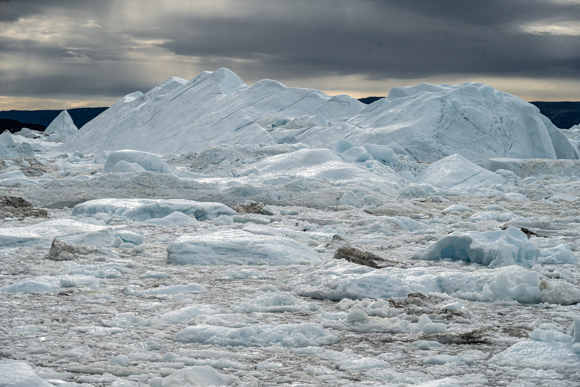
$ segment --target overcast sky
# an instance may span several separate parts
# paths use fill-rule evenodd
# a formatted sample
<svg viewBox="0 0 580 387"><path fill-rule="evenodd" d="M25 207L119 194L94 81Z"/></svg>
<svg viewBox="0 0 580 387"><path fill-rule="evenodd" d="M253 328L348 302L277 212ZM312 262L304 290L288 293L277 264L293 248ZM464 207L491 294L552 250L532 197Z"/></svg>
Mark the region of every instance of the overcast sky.
<svg viewBox="0 0 580 387"><path fill-rule="evenodd" d="M387 94L391 87L424 83L457 83L465 81L480 81L528 100L580 100L580 0L234 0L0 0L0 110L108 106L124 95L137 90L145 92L171 75L191 79L202 71L228 67L250 85L263 78L275 79L289 86L315 88L331 94L347 94L356 97Z"/></svg>

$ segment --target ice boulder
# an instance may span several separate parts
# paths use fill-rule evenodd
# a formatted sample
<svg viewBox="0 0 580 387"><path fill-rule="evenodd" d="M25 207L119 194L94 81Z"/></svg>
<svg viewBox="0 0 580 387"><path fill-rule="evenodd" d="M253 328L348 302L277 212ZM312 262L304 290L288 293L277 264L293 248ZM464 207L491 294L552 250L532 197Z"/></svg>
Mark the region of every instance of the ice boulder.
<svg viewBox="0 0 580 387"><path fill-rule="evenodd" d="M193 386L207 387L220 386L227 386L240 384L240 380L238 378L220 373L210 366L195 366L182 369L164 379L159 387L170 387Z"/></svg>
<svg viewBox="0 0 580 387"><path fill-rule="evenodd" d="M167 264L214 265L286 265L320 263L322 259L315 251L290 238L254 234L240 230L230 230L226 229L191 235L181 236L167 247Z"/></svg>
<svg viewBox="0 0 580 387"><path fill-rule="evenodd" d="M77 128L68 112L64 110L53 120L45 130L44 133L49 135L47 140L51 141L62 142L68 137L72 136L78 132L78 128Z"/></svg>
<svg viewBox="0 0 580 387"><path fill-rule="evenodd" d="M12 134L8 131L4 131L0 136L0 158L3 159L30 158L34 158L34 153L33 149L30 144L24 142L21 144L14 141Z"/></svg>
<svg viewBox="0 0 580 387"><path fill-rule="evenodd" d="M45 381L39 376L36 373L29 363L24 361L2 360L0 363L0 385L3 387L51 387L52 385Z"/></svg>
<svg viewBox="0 0 580 387"><path fill-rule="evenodd" d="M417 182L426 183L439 188L467 190L471 188L488 187L497 184L503 184L505 181L503 177L479 166L459 154L454 154L433 163L426 168L421 174L416 177Z"/></svg>
<svg viewBox="0 0 580 387"><path fill-rule="evenodd" d="M156 155L151 153L131 150L120 150L111 153L106 161L103 172L108 173L113 172L119 162L124 161L129 164L137 164L147 171L150 171L155 173L170 174L172 169ZM119 166L118 168L122 168L126 169L126 167Z"/></svg>
<svg viewBox="0 0 580 387"><path fill-rule="evenodd" d="M550 263L567 264L576 264L577 260L573 254L560 248L541 250L531 243L526 234L516 227L510 227L505 230L482 232L473 231L465 233L461 232L455 232L440 239L426 249L418 251L413 257L417 259L430 260L452 259L494 267L512 265L532 266L540 261L546 261Z"/></svg>
<svg viewBox="0 0 580 387"><path fill-rule="evenodd" d="M221 203L205 202L199 202L190 200L174 199L117 199L109 198L92 200L76 205L71 212L73 216L80 215L91 216L95 214L102 213L106 214L110 212L118 216L122 216L135 221L146 221L152 219L164 218L175 212L180 212L186 215L195 217L198 220L213 220L222 215L236 215L237 213L232 209Z"/></svg>

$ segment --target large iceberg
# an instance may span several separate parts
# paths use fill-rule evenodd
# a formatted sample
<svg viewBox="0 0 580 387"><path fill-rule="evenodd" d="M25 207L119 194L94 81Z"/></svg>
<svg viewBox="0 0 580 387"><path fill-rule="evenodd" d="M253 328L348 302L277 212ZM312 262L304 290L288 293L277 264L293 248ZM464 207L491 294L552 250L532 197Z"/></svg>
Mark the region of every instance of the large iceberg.
<svg viewBox="0 0 580 387"><path fill-rule="evenodd" d="M98 152L106 150L132 149L161 154L168 153L185 153L191 151L200 151L209 145L224 143L267 143L275 141L270 132L276 128L296 134L309 127L318 125L322 122L352 117L363 109L365 105L349 96L332 97L313 89L289 88L274 80L263 80L251 86L246 85L236 74L225 68L213 72L204 72L189 82L175 77L164 81L146 94L137 92L124 97L113 106L84 126L74 138L67 142L65 149L86 152ZM319 119L311 120L317 114ZM303 120L293 120L305 116ZM284 129L287 124L290 129Z"/></svg>
<svg viewBox="0 0 580 387"><path fill-rule="evenodd" d="M249 87L231 70L223 68L215 72L204 72L189 82L178 78L169 78L144 95L138 92L126 96L85 126L65 143L65 150L92 152L132 149L160 154L198 152L211 145L222 144L290 143L303 142L316 147L333 148L340 139L348 139L358 148L364 145L382 145L420 161L433 161L457 153L480 165L494 157L568 159L578 159L580 155L567 138L534 106L514 96L494 89L484 84L470 82L456 85L422 85L392 89L387 98L367 106L348 96L330 96L312 89L289 88L274 80L262 80Z"/></svg>
<svg viewBox="0 0 580 387"><path fill-rule="evenodd" d="M328 128L322 128L304 135L304 141L314 146L334 145L338 139L345 138L356 144L368 143L386 145L399 154L406 154L419 161L433 161L457 153L482 166L489 158L500 157L525 158L579 158L579 153L558 129L553 126L547 118L540 114L539 109L515 96L499 91L481 83L467 82L456 85L436 85L426 84L410 87L393 88L385 99L378 100L347 121Z"/></svg>

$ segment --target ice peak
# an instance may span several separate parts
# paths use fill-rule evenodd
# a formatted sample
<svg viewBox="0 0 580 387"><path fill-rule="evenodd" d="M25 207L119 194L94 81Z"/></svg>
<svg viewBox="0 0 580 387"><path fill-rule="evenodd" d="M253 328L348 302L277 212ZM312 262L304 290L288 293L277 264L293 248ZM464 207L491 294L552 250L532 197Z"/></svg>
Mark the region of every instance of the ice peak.
<svg viewBox="0 0 580 387"><path fill-rule="evenodd" d="M70 131L71 128L74 128L74 130L78 130L71 117L67 110L63 110L49 125L44 132L48 134L59 132L65 132Z"/></svg>
<svg viewBox="0 0 580 387"><path fill-rule="evenodd" d="M231 94L243 88L247 87L243 80L236 74L232 71L227 68L223 67L211 74L211 76L207 78L213 84L218 85L223 95L224 94Z"/></svg>

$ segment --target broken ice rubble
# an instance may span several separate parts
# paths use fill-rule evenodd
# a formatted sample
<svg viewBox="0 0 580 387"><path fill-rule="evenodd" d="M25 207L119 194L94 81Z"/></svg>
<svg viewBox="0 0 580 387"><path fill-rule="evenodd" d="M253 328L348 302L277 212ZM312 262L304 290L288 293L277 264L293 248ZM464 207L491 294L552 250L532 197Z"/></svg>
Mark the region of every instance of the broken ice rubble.
<svg viewBox="0 0 580 387"><path fill-rule="evenodd" d="M513 386L578 385L580 300L578 257L580 241L578 130L557 130L533 105L479 83L394 88L388 97L367 106L348 96L332 97L312 89L295 89L267 79L249 87L228 69L202 73L191 81L171 77L148 92L130 94L78 131L63 112L52 126L59 129L47 136L31 131L0 135L0 265L0 369L0 380L14 382L15 375L27 385L165 387L184 384L217 385L318 385Z"/></svg>

